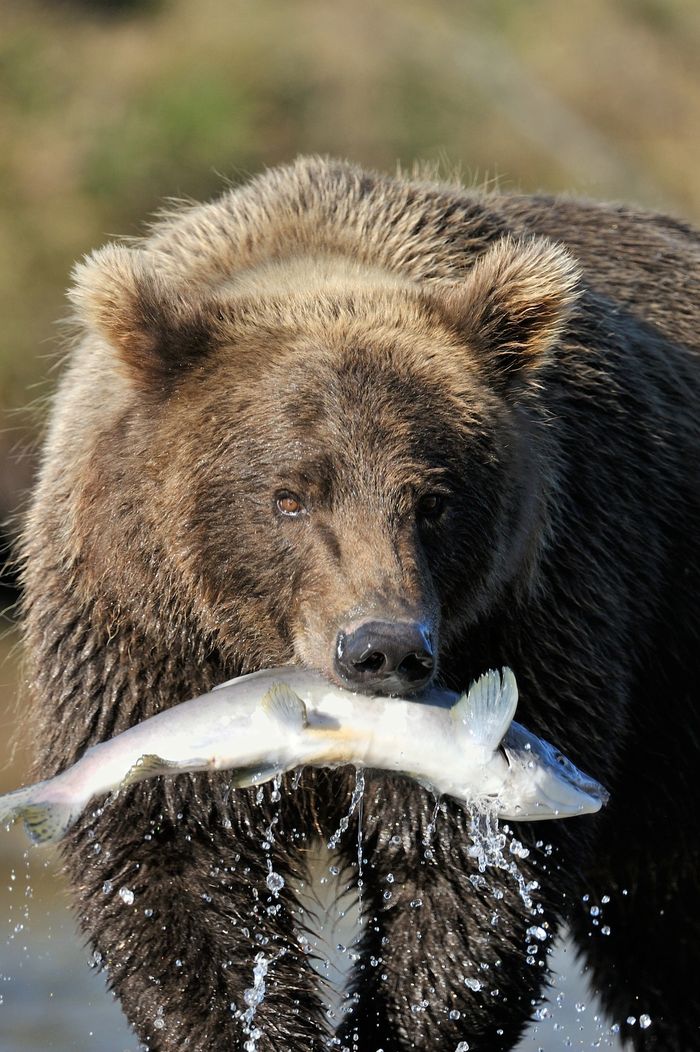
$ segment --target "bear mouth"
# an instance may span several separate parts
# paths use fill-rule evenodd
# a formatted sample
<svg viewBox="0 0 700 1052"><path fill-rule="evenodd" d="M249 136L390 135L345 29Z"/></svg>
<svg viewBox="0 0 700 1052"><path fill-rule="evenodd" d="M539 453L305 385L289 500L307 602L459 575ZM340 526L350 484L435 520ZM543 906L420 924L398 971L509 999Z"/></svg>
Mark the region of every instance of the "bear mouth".
<svg viewBox="0 0 700 1052"><path fill-rule="evenodd" d="M434 682L434 672L432 667L427 677L425 665L415 669L383 672L380 668L369 667L366 674L352 679L341 674L333 677L330 682L354 693L395 697L416 697L428 690Z"/></svg>

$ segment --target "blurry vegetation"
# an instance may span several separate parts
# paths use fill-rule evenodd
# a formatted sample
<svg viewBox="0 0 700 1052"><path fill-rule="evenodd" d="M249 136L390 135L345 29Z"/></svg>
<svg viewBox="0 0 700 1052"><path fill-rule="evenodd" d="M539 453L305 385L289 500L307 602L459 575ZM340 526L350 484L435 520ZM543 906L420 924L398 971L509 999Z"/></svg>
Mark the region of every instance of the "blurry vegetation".
<svg viewBox="0 0 700 1052"><path fill-rule="evenodd" d="M387 170L423 157L460 170L467 183L497 180L507 188L562 190L633 201L700 220L700 77L700 4L695 0L590 0L576 5L553 0L353 0L161 0L3 1L0 55L0 392L5 409L26 405L43 386L57 347L55 320L66 314L63 294L73 260L113 235L142 232L144 220L169 196L205 198L266 165L280 163L305 150L339 154ZM0 443L0 516L13 507L30 469L13 450L16 440L11 413Z"/></svg>

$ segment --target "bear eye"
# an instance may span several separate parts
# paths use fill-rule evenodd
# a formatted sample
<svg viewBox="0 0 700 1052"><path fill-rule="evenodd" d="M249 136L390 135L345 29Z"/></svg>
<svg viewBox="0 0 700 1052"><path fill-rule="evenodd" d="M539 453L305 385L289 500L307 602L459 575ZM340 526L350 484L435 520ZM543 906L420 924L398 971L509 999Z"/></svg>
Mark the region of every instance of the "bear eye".
<svg viewBox="0 0 700 1052"><path fill-rule="evenodd" d="M436 492L424 494L419 500L416 507L417 516L423 519L433 520L438 518L442 513L445 507L446 499L444 495Z"/></svg>
<svg viewBox="0 0 700 1052"><path fill-rule="evenodd" d="M301 500L295 493L288 491L281 491L276 495L275 504L277 511L281 514L290 517L296 517L304 513L305 509Z"/></svg>

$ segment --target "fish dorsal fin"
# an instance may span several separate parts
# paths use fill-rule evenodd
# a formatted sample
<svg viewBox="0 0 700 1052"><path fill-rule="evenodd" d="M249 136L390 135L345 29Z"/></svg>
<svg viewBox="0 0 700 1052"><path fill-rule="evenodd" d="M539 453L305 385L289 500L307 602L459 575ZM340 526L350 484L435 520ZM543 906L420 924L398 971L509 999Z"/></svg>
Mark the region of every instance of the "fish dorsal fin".
<svg viewBox="0 0 700 1052"><path fill-rule="evenodd" d="M291 730L300 730L307 726L308 722L306 707L302 699L286 684L280 682L272 685L260 702L261 707L268 717L281 723Z"/></svg>
<svg viewBox="0 0 700 1052"><path fill-rule="evenodd" d="M468 693L461 696L452 708L451 713L456 721L465 725L474 741L491 751L495 750L501 742L513 719L516 710L518 698L517 684L513 672L508 668L503 668L501 673L491 670L485 673L470 686Z"/></svg>

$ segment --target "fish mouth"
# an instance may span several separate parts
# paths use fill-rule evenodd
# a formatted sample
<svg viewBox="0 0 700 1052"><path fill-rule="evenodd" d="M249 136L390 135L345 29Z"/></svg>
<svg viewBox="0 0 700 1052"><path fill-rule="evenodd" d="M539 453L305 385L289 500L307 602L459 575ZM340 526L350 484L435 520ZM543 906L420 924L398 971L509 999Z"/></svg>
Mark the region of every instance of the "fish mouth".
<svg viewBox="0 0 700 1052"><path fill-rule="evenodd" d="M567 761L572 771L561 771L558 767L547 770L542 787L544 795L555 808L559 808L561 814L595 813L608 803L610 794L599 782L578 769L571 761Z"/></svg>
<svg viewBox="0 0 700 1052"><path fill-rule="evenodd" d="M509 807L505 802L499 810L499 817L504 820L517 821L533 821L572 817L599 812L608 803L609 795L601 786L597 792L585 792L571 785L571 792L563 793L557 790L551 793L538 792L528 801L518 802Z"/></svg>

